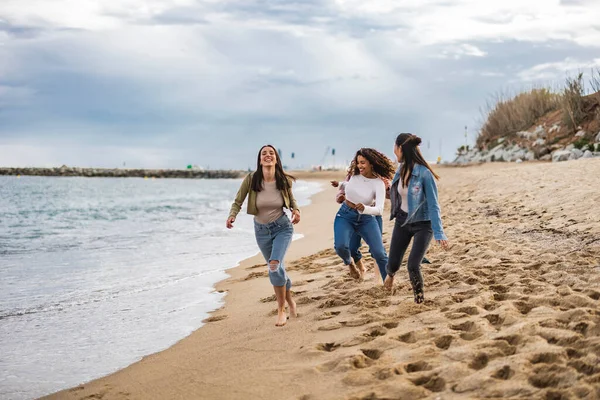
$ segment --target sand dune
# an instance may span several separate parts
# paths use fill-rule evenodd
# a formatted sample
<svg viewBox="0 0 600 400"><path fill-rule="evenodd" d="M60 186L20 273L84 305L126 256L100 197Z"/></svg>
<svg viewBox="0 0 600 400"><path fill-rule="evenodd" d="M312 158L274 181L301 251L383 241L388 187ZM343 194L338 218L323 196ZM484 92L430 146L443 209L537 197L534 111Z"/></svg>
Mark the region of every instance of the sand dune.
<svg viewBox="0 0 600 400"><path fill-rule="evenodd" d="M220 288L229 292L226 306L214 314L210 323L167 351L159 353L109 377L57 394L53 398L107 398L306 399L448 399L483 398L600 399L600 160L585 160L557 164L496 164L465 168L441 168L440 196L446 233L454 245L446 253L433 244L427 256L433 264L423 266L426 301L422 306L414 304L405 267L399 272L394 295L384 291L373 261L367 258L370 269L365 282L353 281L332 249L333 190L318 195L306 220L307 238L293 244L288 265L300 311L300 319L291 319L285 328L274 328L275 299L270 290L264 264L257 258L241 265ZM384 239L388 241L392 225L386 223Z"/></svg>

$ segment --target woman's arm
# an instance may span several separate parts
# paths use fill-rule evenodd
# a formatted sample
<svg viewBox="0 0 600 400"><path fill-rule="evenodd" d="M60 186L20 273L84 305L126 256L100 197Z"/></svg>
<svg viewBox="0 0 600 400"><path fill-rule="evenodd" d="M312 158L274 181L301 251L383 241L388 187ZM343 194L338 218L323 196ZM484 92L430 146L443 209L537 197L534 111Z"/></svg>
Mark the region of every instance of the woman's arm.
<svg viewBox="0 0 600 400"><path fill-rule="evenodd" d="M423 167L423 187L427 202L429 214L430 217L435 240L448 240L444 233L441 218L441 212L438 200L438 196L437 185L431 172L427 169Z"/></svg>
<svg viewBox="0 0 600 400"><path fill-rule="evenodd" d="M238 191L235 199L231 207L228 219L228 221L232 219L234 221L237 215L240 211L245 200L248 194L250 188L252 176L250 173L244 180L241 185Z"/></svg>
<svg viewBox="0 0 600 400"><path fill-rule="evenodd" d="M300 211L293 193L292 187L293 183L293 179L288 179L289 186L288 193L289 198L290 202L290 208L292 211L292 218L291 220L292 224L296 224L301 221L300 220Z"/></svg>

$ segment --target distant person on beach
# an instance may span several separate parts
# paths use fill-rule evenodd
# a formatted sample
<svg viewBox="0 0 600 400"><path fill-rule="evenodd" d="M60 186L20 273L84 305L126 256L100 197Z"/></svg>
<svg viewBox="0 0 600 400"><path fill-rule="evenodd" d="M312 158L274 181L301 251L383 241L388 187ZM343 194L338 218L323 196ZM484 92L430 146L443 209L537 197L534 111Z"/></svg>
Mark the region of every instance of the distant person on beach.
<svg viewBox="0 0 600 400"><path fill-rule="evenodd" d="M407 266L409 277L413 290L415 303L419 304L424 302L423 281L420 265L431 241L432 237L445 249L449 248L449 243L443 231L437 188L435 180L440 178L431 168L423 157L418 146L422 139L415 135L407 133L403 133L397 136L394 147L394 152L400 165L393 179L390 191L391 207L390 221L395 218L395 223L392 235L390 247L389 260L386 268L387 276L383 286L389 290L393 288L394 276L400 267L404 255L412 238L414 237L413 245L408 258Z"/></svg>
<svg viewBox="0 0 600 400"><path fill-rule="evenodd" d="M343 184L344 196L341 206L334 221L334 245L336 252L349 268L350 275L356 279L363 279L366 271L362 263L356 264L350 247L353 240L352 246L358 250L360 242L355 235L358 234L368 245L372 256L378 265L383 280L386 276L387 255L383 246L382 231L382 224L377 222L376 216L382 216L386 195L386 187L383 179L390 179L394 172L394 167L391 161L384 155L376 150L368 148L361 148L355 155L350 172L351 176L349 180Z"/></svg>
<svg viewBox="0 0 600 400"><path fill-rule="evenodd" d="M293 236L293 224L297 224L300 220L300 212L292 192L292 183L296 178L284 172L280 157L274 147L270 145L265 145L259 150L256 170L248 175L243 181L232 206L226 225L230 230L247 196L248 198L247 213L254 216L255 237L258 245L268 265L268 274L276 295L278 311L276 326L285 326L287 319L285 304L287 300L291 317L297 317L296 304L290 291L292 283L287 274L284 267L284 258ZM290 209L292 213L291 221L284 212L284 208Z"/></svg>

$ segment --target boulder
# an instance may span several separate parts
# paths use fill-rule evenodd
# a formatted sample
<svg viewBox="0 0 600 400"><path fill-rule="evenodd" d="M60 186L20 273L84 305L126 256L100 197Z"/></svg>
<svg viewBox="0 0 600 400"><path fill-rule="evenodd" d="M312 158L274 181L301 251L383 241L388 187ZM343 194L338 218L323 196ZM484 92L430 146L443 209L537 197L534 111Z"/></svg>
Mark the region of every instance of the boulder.
<svg viewBox="0 0 600 400"><path fill-rule="evenodd" d="M531 151L530 151L525 154L525 160L527 161L531 161L535 160L535 153Z"/></svg>
<svg viewBox="0 0 600 400"><path fill-rule="evenodd" d="M540 156L540 161L550 161L552 160L552 156L551 154L547 154L545 155L541 157Z"/></svg>
<svg viewBox="0 0 600 400"><path fill-rule="evenodd" d="M538 125L540 126L537 126L533 133L534 136L539 137L546 137L547 135L543 125Z"/></svg>
<svg viewBox="0 0 600 400"><path fill-rule="evenodd" d="M575 148L576 147L572 144L568 144L570 145L566 146L565 150L568 151L569 151Z"/></svg>
<svg viewBox="0 0 600 400"><path fill-rule="evenodd" d="M571 151L565 150L558 150L558 151L553 152L551 157L552 161L552 162L556 162L565 161L569 160L572 154Z"/></svg>
<svg viewBox="0 0 600 400"><path fill-rule="evenodd" d="M579 130L575 135L577 137L584 137L586 134L587 133L583 130Z"/></svg>
<svg viewBox="0 0 600 400"><path fill-rule="evenodd" d="M582 158L593 158L594 156L592 152L588 150L586 150L583 155Z"/></svg>
<svg viewBox="0 0 600 400"><path fill-rule="evenodd" d="M542 146L546 144L546 141L544 140L545 139L540 138L536 139L532 146Z"/></svg>
<svg viewBox="0 0 600 400"><path fill-rule="evenodd" d="M584 153L582 150L575 148L574 147L571 151L572 154L574 159L578 159L582 157Z"/></svg>

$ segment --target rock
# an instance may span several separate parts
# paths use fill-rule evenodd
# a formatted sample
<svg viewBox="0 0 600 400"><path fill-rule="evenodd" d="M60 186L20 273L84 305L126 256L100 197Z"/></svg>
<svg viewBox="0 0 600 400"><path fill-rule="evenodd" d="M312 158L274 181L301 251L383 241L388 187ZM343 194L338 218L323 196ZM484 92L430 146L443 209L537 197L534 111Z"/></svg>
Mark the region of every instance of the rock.
<svg viewBox="0 0 600 400"><path fill-rule="evenodd" d="M517 159L516 162L517 163L521 163L524 162L520 159Z"/></svg>
<svg viewBox="0 0 600 400"><path fill-rule="evenodd" d="M582 150L575 148L574 147L571 151L571 152L575 159L578 159L582 157L584 153Z"/></svg>
<svg viewBox="0 0 600 400"><path fill-rule="evenodd" d="M520 137L530 140L538 136L536 134L535 132L521 131L516 134Z"/></svg>
<svg viewBox="0 0 600 400"><path fill-rule="evenodd" d="M551 154L547 154L545 155L541 157L540 156L540 161L550 161L552 160L552 156Z"/></svg>
<svg viewBox="0 0 600 400"><path fill-rule="evenodd" d="M575 148L576 147L572 144L568 144L570 145L566 146L565 150L568 151L569 151Z"/></svg>
<svg viewBox="0 0 600 400"><path fill-rule="evenodd" d="M593 158L594 156L592 152L588 150L586 150L583 154L582 158Z"/></svg>
<svg viewBox="0 0 600 400"><path fill-rule="evenodd" d="M505 140L505 138L503 137L498 139L498 143L503 143ZM599 134L600 136L600 131ZM600 139L599 140L600 142Z"/></svg>
<svg viewBox="0 0 600 400"><path fill-rule="evenodd" d="M539 137L546 137L547 135L543 125L538 125L540 126L537 126L533 133L534 136Z"/></svg>
<svg viewBox="0 0 600 400"><path fill-rule="evenodd" d="M595 142L600 142L600 131L599 131L596 136L595 138Z"/></svg>
<svg viewBox="0 0 600 400"><path fill-rule="evenodd" d="M538 140L537 138L533 144L533 146L542 146L546 144L546 141L544 139L538 138Z"/></svg>
<svg viewBox="0 0 600 400"><path fill-rule="evenodd" d="M575 135L577 137L584 137L586 134L587 133L583 130L579 130Z"/></svg>
<svg viewBox="0 0 600 400"><path fill-rule="evenodd" d="M553 152L551 157L552 161L552 162L556 162L565 161L569 160L572 154L571 151L565 150L558 150L558 151Z"/></svg>
<svg viewBox="0 0 600 400"><path fill-rule="evenodd" d="M560 129L560 125L559 124L555 124L550 128L549 132L552 133L559 130Z"/></svg>
<svg viewBox="0 0 600 400"><path fill-rule="evenodd" d="M532 151L530 151L526 153L525 158L526 161L531 161L535 160L535 153Z"/></svg>

